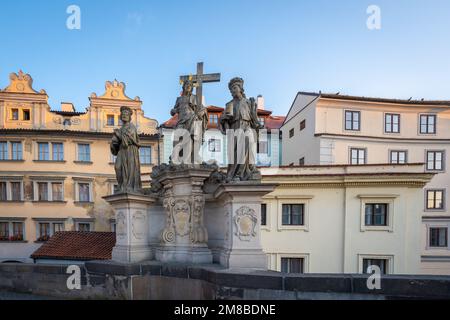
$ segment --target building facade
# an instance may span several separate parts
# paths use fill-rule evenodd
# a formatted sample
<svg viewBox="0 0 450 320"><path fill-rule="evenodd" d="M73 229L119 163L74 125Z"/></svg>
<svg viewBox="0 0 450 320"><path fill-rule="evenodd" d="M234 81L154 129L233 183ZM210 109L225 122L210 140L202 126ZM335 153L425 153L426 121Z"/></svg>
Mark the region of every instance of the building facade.
<svg viewBox="0 0 450 320"><path fill-rule="evenodd" d="M84 112L77 112L71 103L62 103L61 110L55 111L50 108L45 90L38 92L33 89L31 75L20 73L10 75L10 85L0 92L0 261L30 261L29 255L57 231L111 231L113 227L113 211L101 197L112 193L115 185L114 159L111 155L109 144L113 130L120 127L119 115L121 106L129 106L133 111L133 122L139 130L141 143L141 173L148 175L151 171L152 166L159 163L160 155L158 127L157 121L143 116L142 103L138 97L131 99L125 95L125 84L117 81L106 82L105 94L99 96L93 94L89 97L90 105Z"/></svg>
<svg viewBox="0 0 450 320"><path fill-rule="evenodd" d="M344 164L361 166L376 164L404 164L425 163L424 171L435 175L422 191L422 224L421 267L423 273L450 274L450 251L448 230L450 225L450 210L447 204L450 180L447 156L450 151L450 101L404 100L369 98L328 94L305 93L299 92L296 97L281 128L283 136L283 165L329 165Z"/></svg>

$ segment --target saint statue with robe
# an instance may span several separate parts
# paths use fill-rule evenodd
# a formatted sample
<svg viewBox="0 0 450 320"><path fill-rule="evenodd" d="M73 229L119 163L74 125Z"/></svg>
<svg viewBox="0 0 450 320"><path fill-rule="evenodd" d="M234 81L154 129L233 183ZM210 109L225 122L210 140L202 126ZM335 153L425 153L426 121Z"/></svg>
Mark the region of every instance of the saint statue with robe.
<svg viewBox="0 0 450 320"><path fill-rule="evenodd" d="M120 112L120 118L122 121L122 128L114 130L114 134L110 146L112 154L116 156L115 169L118 187L115 191L117 193L142 193L142 189L140 169L140 161L139 150L140 146L139 137L136 127L131 122L131 118L133 111L128 107L121 107Z"/></svg>
<svg viewBox="0 0 450 320"><path fill-rule="evenodd" d="M228 86L233 99L226 104L225 110L219 121L219 127L222 133L227 135L228 147L228 162L227 181L239 181L256 180L260 179L260 173L256 166L256 155L259 130L263 128L258 120L256 103L254 98L247 99L243 88L244 80L237 77L230 80Z"/></svg>
<svg viewBox="0 0 450 320"><path fill-rule="evenodd" d="M192 95L193 87L193 83L190 79L183 83L183 90L181 96L177 98L175 105L171 111L172 116L178 114L178 119L175 129L183 129L187 131L187 135L189 135L189 141L183 141L190 154L190 157L182 157L186 158L187 162L194 163L201 163L201 158L199 152L204 139L204 135L208 124L208 120L207 109L202 105L198 104L196 95ZM171 158L172 160L176 159L177 154L173 154ZM174 153L179 152L179 148L174 148Z"/></svg>

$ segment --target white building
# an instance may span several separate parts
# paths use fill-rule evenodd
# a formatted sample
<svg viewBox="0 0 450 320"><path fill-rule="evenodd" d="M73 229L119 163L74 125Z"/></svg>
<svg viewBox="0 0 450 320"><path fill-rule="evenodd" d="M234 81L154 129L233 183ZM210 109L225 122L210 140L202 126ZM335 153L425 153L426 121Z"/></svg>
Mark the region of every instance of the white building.
<svg viewBox="0 0 450 320"><path fill-rule="evenodd" d="M450 212L446 202L448 195L450 176L447 170L447 155L450 151L450 101L422 101L369 98L328 94L305 93L299 92L296 97L281 128L283 145L283 165L342 165L407 164L424 163L424 171L437 174L422 190L421 199L422 222L421 265L421 273L450 274L450 251L448 231L450 223Z"/></svg>
<svg viewBox="0 0 450 320"><path fill-rule="evenodd" d="M420 257L421 241L420 237L422 209L422 188L433 177L433 173L425 173L422 164L404 165L395 165L341 166L342 165L297 167L263 168L263 182L280 184L275 191L263 197L263 204L261 222L261 236L263 248L268 257L268 267L273 270L288 272L323 273L364 273L369 265L378 265L385 274L417 274L421 272ZM375 208L383 208L380 216Z"/></svg>

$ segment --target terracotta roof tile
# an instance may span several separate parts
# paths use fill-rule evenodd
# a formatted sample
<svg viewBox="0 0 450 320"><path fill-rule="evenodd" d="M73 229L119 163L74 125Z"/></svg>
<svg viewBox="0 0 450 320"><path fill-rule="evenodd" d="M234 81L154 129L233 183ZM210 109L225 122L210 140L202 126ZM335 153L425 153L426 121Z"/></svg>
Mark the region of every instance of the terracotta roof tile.
<svg viewBox="0 0 450 320"><path fill-rule="evenodd" d="M111 259L112 250L116 241L116 236L114 232L89 232L67 231L57 232L46 242L31 255L31 258L36 259L47 259L70 260L107 260Z"/></svg>

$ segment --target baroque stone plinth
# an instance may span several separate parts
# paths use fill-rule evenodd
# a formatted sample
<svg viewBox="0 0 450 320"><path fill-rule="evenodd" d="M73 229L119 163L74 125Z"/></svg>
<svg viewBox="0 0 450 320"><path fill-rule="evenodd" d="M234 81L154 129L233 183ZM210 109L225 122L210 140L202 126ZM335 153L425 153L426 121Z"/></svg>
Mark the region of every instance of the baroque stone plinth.
<svg viewBox="0 0 450 320"><path fill-rule="evenodd" d="M153 259L153 254L148 242L148 232L149 228L148 217L148 206L156 200L150 197L139 194L132 194L126 193L124 194L119 194L103 197L113 208L115 213L116 229L116 244L112 252L112 260L125 263L135 263Z"/></svg>
<svg viewBox="0 0 450 320"><path fill-rule="evenodd" d="M212 263L212 254L207 244L208 240L208 233L204 223L205 193L204 195L203 187L205 180L209 178L215 168L204 165L185 165L167 167L157 173L159 174L153 176L154 183L162 187L160 194L166 218L165 224L160 237L160 243L155 249L155 256L156 260L164 262L203 263Z"/></svg>
<svg viewBox="0 0 450 320"><path fill-rule="evenodd" d="M263 184L258 181L249 181L247 182L241 182L221 184L214 193L214 196L216 204L215 208L207 212L208 216L208 230L215 230L216 237L213 243L216 248L218 262L223 266L229 268L260 269L267 269L267 258L262 249L260 234L261 205L263 196L273 191L277 185L273 184Z"/></svg>

